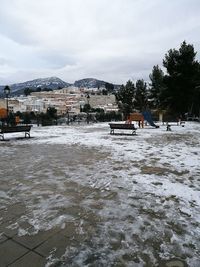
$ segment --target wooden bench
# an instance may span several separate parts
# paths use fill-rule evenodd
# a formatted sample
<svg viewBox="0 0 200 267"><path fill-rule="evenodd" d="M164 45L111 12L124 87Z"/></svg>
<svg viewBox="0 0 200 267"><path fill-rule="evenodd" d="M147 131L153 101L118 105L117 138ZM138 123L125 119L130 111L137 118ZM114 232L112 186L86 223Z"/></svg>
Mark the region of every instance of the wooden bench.
<svg viewBox="0 0 200 267"><path fill-rule="evenodd" d="M115 134L114 130L129 130L133 131L131 133L132 135L136 135L136 132L137 128L135 128L134 124L127 124L123 123L125 124L119 123L109 123L110 127L110 134Z"/></svg>
<svg viewBox="0 0 200 267"><path fill-rule="evenodd" d="M7 133L23 132L25 132L25 138L28 137L30 138L30 132L32 125L27 125L11 126L7 126L3 125L5 126L0 126L0 136L1 140L5 140L4 138L4 134Z"/></svg>

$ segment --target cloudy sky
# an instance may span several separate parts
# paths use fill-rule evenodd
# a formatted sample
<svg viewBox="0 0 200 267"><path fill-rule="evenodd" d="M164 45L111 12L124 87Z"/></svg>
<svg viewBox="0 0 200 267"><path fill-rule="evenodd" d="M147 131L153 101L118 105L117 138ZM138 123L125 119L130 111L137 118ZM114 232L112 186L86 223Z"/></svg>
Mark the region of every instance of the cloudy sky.
<svg viewBox="0 0 200 267"><path fill-rule="evenodd" d="M141 78L147 80L153 66L157 64L161 66L165 53L171 48L178 48L183 41L193 44L197 54L197 59L200 60L200 0L98 0L0 0L0 84L10 84L16 82L21 82L37 78L56 76L68 82L73 82L78 79L92 77L115 83L124 83L129 79L135 80Z"/></svg>

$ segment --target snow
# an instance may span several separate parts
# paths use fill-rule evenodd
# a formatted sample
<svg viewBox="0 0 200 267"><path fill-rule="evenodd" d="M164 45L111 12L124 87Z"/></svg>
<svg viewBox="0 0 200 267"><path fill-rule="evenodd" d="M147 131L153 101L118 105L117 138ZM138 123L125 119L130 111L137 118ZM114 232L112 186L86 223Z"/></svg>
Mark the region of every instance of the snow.
<svg viewBox="0 0 200 267"><path fill-rule="evenodd" d="M76 248L67 250L63 258L72 258L76 266L84 266L83 262L92 254L97 253L96 266L111 266L119 260L128 266L144 266L147 261L155 267L159 260L168 260L176 258L186 261L189 266L198 266L200 255L200 244L199 240L200 228L200 192L200 123L186 122L184 127L172 125L172 132L166 132L166 126L161 125L156 129L149 127L138 129L136 136L120 135L110 135L108 123L103 123L84 125L41 127L34 126L31 131L32 139L20 139L20 133L6 135L6 139L11 139L0 144L1 154L1 168L2 184L0 188L0 199L4 206L9 206L10 202L21 201L25 204L27 212L12 224L18 228L18 235L35 234L40 230L47 230L56 227L65 228L69 222L75 221L79 228L79 234L83 235L86 231L85 226L87 219L81 214L92 212L90 224L97 216L102 223L97 223L91 242L94 245L90 246L86 243L81 244L81 249ZM68 213L67 209L72 207L75 202L80 208L80 213ZM22 227L22 222L28 222L32 227L27 229ZM8 158L13 165L14 174L8 167ZM131 259L126 260L126 255L132 255ZM50 254L49 259L53 260ZM101 259L97 258L101 254ZM5 183L9 183L9 187Z"/></svg>

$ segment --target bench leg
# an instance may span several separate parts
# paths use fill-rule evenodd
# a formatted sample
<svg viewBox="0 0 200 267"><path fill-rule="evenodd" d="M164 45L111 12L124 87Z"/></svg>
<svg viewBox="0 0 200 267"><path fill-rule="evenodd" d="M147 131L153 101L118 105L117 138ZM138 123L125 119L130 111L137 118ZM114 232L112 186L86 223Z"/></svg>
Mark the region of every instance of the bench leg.
<svg viewBox="0 0 200 267"><path fill-rule="evenodd" d="M25 139L26 137L30 138L30 133L29 132L25 132Z"/></svg>
<svg viewBox="0 0 200 267"><path fill-rule="evenodd" d="M110 134L114 134L114 129L111 129L110 132Z"/></svg>
<svg viewBox="0 0 200 267"><path fill-rule="evenodd" d="M133 130L132 133L132 135L136 135L136 130Z"/></svg>
<svg viewBox="0 0 200 267"><path fill-rule="evenodd" d="M0 134L0 138L3 142L5 139L4 138L4 134L2 134L4 133Z"/></svg>

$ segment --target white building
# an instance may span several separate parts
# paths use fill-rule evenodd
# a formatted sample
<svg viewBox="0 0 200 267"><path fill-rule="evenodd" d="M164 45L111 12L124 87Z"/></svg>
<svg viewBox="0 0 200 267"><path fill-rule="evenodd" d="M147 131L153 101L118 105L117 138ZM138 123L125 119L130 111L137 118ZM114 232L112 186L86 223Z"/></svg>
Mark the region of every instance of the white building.
<svg viewBox="0 0 200 267"><path fill-rule="evenodd" d="M58 115L63 115L69 113L78 114L85 104L89 104L93 108L100 108L107 112L114 111L118 111L118 108L116 104L116 100L114 95L100 95L87 93L80 89L76 87L71 87L62 89L48 92L34 92L30 94L32 95L26 96L22 96L9 99L9 110L15 113L18 111L23 112L32 112L37 113L46 112L49 107L55 107ZM5 106L5 100L2 101L2 106ZM93 90L98 88L92 88Z"/></svg>

